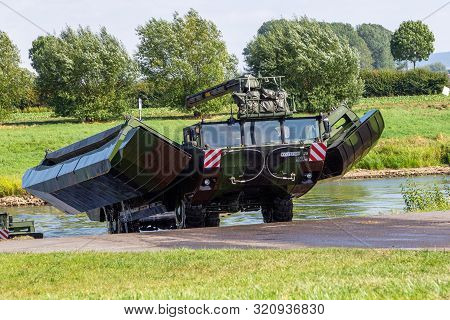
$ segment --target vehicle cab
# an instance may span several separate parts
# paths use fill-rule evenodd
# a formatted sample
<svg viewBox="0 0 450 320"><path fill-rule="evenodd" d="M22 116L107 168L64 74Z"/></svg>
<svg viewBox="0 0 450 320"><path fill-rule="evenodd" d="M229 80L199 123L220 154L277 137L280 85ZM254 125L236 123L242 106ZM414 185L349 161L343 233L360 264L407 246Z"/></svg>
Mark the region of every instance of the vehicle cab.
<svg viewBox="0 0 450 320"><path fill-rule="evenodd" d="M281 145L308 145L321 139L321 134L322 130L320 125L321 117L304 117L302 118L262 119L241 120L241 122L231 117L228 121L216 122L201 122L184 129L184 145L190 145L204 149L227 148L272 146Z"/></svg>

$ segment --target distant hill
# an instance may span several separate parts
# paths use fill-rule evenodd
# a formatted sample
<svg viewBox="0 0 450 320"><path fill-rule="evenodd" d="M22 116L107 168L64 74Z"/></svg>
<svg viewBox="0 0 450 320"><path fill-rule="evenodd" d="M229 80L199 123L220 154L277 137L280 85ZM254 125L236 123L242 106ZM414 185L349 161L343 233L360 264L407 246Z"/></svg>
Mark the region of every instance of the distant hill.
<svg viewBox="0 0 450 320"><path fill-rule="evenodd" d="M446 69L450 69L450 50L449 52L445 52L435 53L431 54L429 59L427 60L429 61L422 61L417 64L419 66L424 66L433 63L437 62L441 62L443 64L448 68Z"/></svg>

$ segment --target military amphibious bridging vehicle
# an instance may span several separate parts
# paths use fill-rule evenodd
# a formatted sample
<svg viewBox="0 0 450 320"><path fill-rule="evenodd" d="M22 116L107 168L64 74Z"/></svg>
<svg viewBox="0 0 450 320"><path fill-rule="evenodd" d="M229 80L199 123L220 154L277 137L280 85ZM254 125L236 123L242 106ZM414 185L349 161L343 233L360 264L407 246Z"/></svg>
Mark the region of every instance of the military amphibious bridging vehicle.
<svg viewBox="0 0 450 320"><path fill-rule="evenodd" d="M225 121L209 122L203 121L183 129L183 143L179 144L160 134L139 120L130 118L125 123L53 152L48 152L41 164L28 170L23 176L23 187L30 193L68 213L86 212L92 220L107 221L111 233L136 232L158 228L219 227L219 213L261 210L265 223L293 220L292 198L304 195L320 180L342 176L375 145L385 127L379 110L371 110L360 118L345 106L336 107L330 113L306 117L295 117L288 102L288 96L281 86L282 77L258 77L246 76L228 81L186 98L186 106L190 107L230 93L238 106L238 114Z"/></svg>

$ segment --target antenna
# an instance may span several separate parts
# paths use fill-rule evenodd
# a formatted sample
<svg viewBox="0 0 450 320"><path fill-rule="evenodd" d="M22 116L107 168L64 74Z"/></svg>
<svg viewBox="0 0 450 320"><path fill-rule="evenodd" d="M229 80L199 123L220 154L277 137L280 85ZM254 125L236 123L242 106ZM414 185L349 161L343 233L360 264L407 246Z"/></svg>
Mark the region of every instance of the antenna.
<svg viewBox="0 0 450 320"><path fill-rule="evenodd" d="M139 117L140 122L142 119L142 99L139 95L138 101Z"/></svg>

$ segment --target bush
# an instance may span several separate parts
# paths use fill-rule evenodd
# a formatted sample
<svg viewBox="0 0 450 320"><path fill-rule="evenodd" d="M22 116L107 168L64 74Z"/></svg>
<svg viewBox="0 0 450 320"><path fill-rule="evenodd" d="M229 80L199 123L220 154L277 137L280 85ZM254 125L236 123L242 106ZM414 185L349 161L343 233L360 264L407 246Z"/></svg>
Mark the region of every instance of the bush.
<svg viewBox="0 0 450 320"><path fill-rule="evenodd" d="M313 112L328 111L337 104L345 100L351 105L360 97L363 87L359 74L359 60L356 51L351 49L347 41L340 40L328 26L306 18L290 20L281 19L265 22L258 31L257 35L244 49L245 60L249 67L249 71L256 75L260 74L269 76L284 75L283 85L288 92L295 96L301 107L302 111Z"/></svg>
<svg viewBox="0 0 450 320"><path fill-rule="evenodd" d="M21 195L25 194L25 190L21 188L21 181L18 179L14 179L4 178L0 177L0 197L10 196L15 195Z"/></svg>
<svg viewBox="0 0 450 320"><path fill-rule="evenodd" d="M365 97L395 96L404 95L426 95L440 93L442 89L448 82L448 77L446 73L438 72L433 72L423 69L417 69L409 71L387 70L366 70L361 72L361 77L364 81L365 85L364 84L365 89L363 95Z"/></svg>
<svg viewBox="0 0 450 320"><path fill-rule="evenodd" d="M409 179L404 186L402 183L402 195L405 202L405 209L408 211L415 211L446 210L450 208L450 204L449 200L450 192L448 185L446 185L442 191L437 184L432 185L434 186L419 186Z"/></svg>

